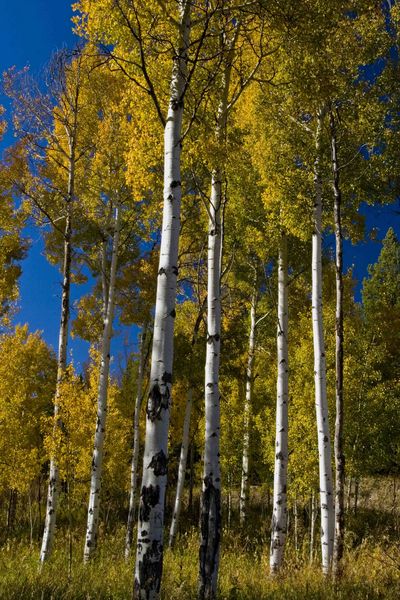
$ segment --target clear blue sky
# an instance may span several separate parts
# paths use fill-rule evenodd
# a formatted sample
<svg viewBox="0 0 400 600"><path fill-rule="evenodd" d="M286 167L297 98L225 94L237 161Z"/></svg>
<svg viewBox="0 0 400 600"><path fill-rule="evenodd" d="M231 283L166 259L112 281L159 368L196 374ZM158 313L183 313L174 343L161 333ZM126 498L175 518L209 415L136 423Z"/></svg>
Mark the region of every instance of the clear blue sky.
<svg viewBox="0 0 400 600"><path fill-rule="evenodd" d="M47 63L52 52L61 47L74 45L74 38L71 28L71 4L65 0L0 0L0 13L2 17L2 23L0 39L0 60L1 72L14 65L19 69L28 64L34 73L38 73ZM43 255L43 246L39 232L30 230L28 233L33 241L29 256L23 264L23 274L21 280L21 309L16 320L20 322L28 322L32 330L43 329L45 339L56 349L60 308L60 275L57 269L50 266ZM396 214L397 207L364 208L363 212L367 215L367 229L378 228L377 242L364 242L354 247L349 243L345 243L345 267L355 265L354 274L360 285L367 272L367 265L376 260L381 248L379 241L384 237L389 226L393 227L400 238L400 215ZM83 342L75 341L70 344L75 361L80 364L87 359L87 345ZM114 352L122 354L127 331L124 331L114 343ZM132 349L132 343L136 336L131 332L127 341L128 348ZM10 130L1 146L8 144L13 140ZM73 299L78 297L83 290L75 287L73 291ZM4 97L0 97L0 103L7 107L8 103ZM118 369L118 358L114 364L114 369ZM357 289L357 299L359 299L359 285Z"/></svg>

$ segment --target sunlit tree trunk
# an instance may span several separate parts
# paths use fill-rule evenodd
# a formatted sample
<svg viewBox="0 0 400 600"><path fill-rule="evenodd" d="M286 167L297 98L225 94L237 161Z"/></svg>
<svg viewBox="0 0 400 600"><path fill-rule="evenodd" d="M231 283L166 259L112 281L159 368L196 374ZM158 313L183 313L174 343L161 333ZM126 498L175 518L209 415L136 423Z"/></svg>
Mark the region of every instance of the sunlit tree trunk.
<svg viewBox="0 0 400 600"><path fill-rule="evenodd" d="M246 521L249 497L249 458L250 436L250 419L252 400L252 392L254 375L253 375L255 347L256 315L258 290L257 289L257 276L255 276L253 295L251 300L250 319L249 341L246 374L246 386L245 393L244 416L243 448L242 453L242 468L241 487L239 508L240 518L240 523L243 525Z"/></svg>
<svg viewBox="0 0 400 600"><path fill-rule="evenodd" d="M314 228L312 238L312 312L314 355L315 398L318 438L321 523L322 570L326 575L329 571L332 558L334 534L334 516L331 453L331 446L329 426L326 384L326 366L322 304L322 184L320 159L322 131L324 114L319 110L316 137L316 158L314 166L315 197L314 212Z"/></svg>
<svg viewBox="0 0 400 600"><path fill-rule="evenodd" d="M220 213L222 192L221 179L221 171L218 169L213 172L208 240L207 337L205 379L205 441L204 464L201 506L200 588L200 600L214 598L216 591L218 571L221 528L221 489L219 452L220 434L220 410L219 377L221 322L220 289L220 260L221 244Z"/></svg>
<svg viewBox="0 0 400 600"><path fill-rule="evenodd" d="M59 334L56 390L54 404L54 432L62 426L62 419L60 415L60 389L67 369L67 347L70 311L70 296L72 249L71 239L72 233L72 204L75 186L75 142L72 140L69 167L64 237L62 283L61 308L61 314ZM45 524L40 554L40 562L43 563L51 554L55 533L59 491L59 470L56 456L54 455L50 458L49 478L46 507Z"/></svg>
<svg viewBox="0 0 400 600"><path fill-rule="evenodd" d="M232 66L236 40L236 35L226 46L227 54L217 118L216 139L221 155L216 157L216 165L212 171L211 186L211 194L209 206L207 306L207 330L205 380L205 438L204 461L200 516L201 538L199 556L199 600L212 600L216 597L219 563L221 528L221 487L220 464L220 404L219 381L221 323L221 309L220 286L222 262L221 258L222 246L221 212L223 203L222 182L224 177L223 158L225 146L228 106L228 98Z"/></svg>
<svg viewBox="0 0 400 600"><path fill-rule="evenodd" d="M178 54L175 59L171 83L171 93L164 135L164 203L156 302L150 378L150 388L146 414L146 433L139 515L137 550L135 570L134 595L135 600L156 600L159 596L161 582L163 561L163 540L164 508L167 477L167 457L173 358L173 341L174 329L179 235L180 227L181 181L180 168L182 123L183 113L183 96L185 90L191 18L191 1L179 0L180 18L180 37Z"/></svg>
<svg viewBox="0 0 400 600"><path fill-rule="evenodd" d="M331 111L330 116L331 144L334 200L334 213L336 254L335 258L336 274L336 325L335 329L336 347L336 395L335 443L334 447L335 453L336 484L335 489L335 531L333 557L333 574L335 578L340 575L340 566L343 555L344 543L344 511L345 479L345 462L343 438L344 432L343 371L343 347L344 341L343 318L343 238L341 218L341 195L338 156L336 125L334 116Z"/></svg>
<svg viewBox="0 0 400 600"><path fill-rule="evenodd" d="M115 289L120 233L120 218L121 210L119 206L115 210L113 243L108 290L108 296L106 317L104 322L100 369L97 416L94 443L94 447L91 470L91 477L86 536L84 551L84 562L91 558L96 548L100 505L101 484L104 450L104 442L106 427L110 353L115 300Z"/></svg>
<svg viewBox="0 0 400 600"><path fill-rule="evenodd" d="M192 388L189 388L185 412L182 440L181 450L179 464L177 488L171 525L170 529L169 546L172 547L177 533L181 508L184 485L185 479L187 458L189 443L190 421L192 402Z"/></svg>
<svg viewBox="0 0 400 600"><path fill-rule="evenodd" d="M145 365L146 345L146 340L147 326L144 325L140 336L139 359L137 382L133 424L133 443L131 467L129 505L125 543L125 558L128 559L130 555L132 545L136 503L136 494L138 471L140 420L140 415L143 397L143 385Z"/></svg>
<svg viewBox="0 0 400 600"><path fill-rule="evenodd" d="M270 568L272 574L277 572L281 566L282 562L287 531L287 474L288 452L288 274L287 235L282 231L279 250L278 267L278 309L277 340L277 396L274 483L273 512L271 530Z"/></svg>

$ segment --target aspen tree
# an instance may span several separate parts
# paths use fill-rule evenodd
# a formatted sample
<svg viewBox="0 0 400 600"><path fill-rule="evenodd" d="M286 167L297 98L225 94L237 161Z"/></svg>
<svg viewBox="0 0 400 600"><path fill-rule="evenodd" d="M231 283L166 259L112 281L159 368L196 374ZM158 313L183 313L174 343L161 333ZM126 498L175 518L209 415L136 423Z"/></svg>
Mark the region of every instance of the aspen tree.
<svg viewBox="0 0 400 600"><path fill-rule="evenodd" d="M252 399L254 372L255 346L258 293L258 279L257 266L252 265L255 271L254 286L251 300L250 311L250 322L248 348L248 354L246 370L245 402L244 407L244 430L243 441L242 464L242 472L239 511L241 524L243 525L247 516L249 496L249 463L250 429L250 419L252 408Z"/></svg>
<svg viewBox="0 0 400 600"><path fill-rule="evenodd" d="M176 284L178 271L178 248L180 223L181 190L182 184L180 170L184 101L189 85L189 81L194 74L210 21L215 9L208 6L201 10L197 23L200 35L191 49L194 59L188 70L188 58L190 42L192 1L182 0L172 7L166 1L147 7L131 7L124 0L118 0L114 3L102 2L102 6L94 6L84 0L78 4L84 14L82 19L78 19L77 28L88 33L97 42L100 37L109 41L118 39L119 43L109 56L135 84L147 91L154 103L154 107L164 130L164 198L160 256L155 309L153 347L150 374L150 389L146 414L146 439L143 463L143 476L139 515L138 539L134 590L135 598L156 599L159 594L162 574L164 505L167 469L167 450L172 374ZM168 97L165 93L165 81L162 81L161 90L157 89L155 67L160 68L160 60L148 60L146 44L153 49L154 37L146 34L145 22L153 19L153 9L159 12L161 6L163 38L165 25L172 34L167 43L169 57L172 39L173 65ZM124 59L119 57L118 51L125 52L128 47L129 58L131 49L138 55L137 71L128 72ZM108 6L116 17L113 31L104 20L104 5ZM159 92L169 99L166 119L161 108ZM161 60L168 55L160 53Z"/></svg>
<svg viewBox="0 0 400 600"><path fill-rule="evenodd" d="M145 372L146 350L147 325L145 324L142 328L139 345L139 363L138 368L136 394L134 411L133 428L133 443L131 467L129 502L127 525L125 543L125 558L128 559L130 555L133 537L133 532L136 504L136 493L138 474L139 448L139 422L143 396L143 387Z"/></svg>
<svg viewBox="0 0 400 600"><path fill-rule="evenodd" d="M57 384L54 403L54 430L56 434L62 423L58 405L58 389L66 373L67 361L67 345L69 329L73 218L77 184L77 169L88 149L83 115L84 111L81 100L82 90L87 81L87 57L79 50L72 54L64 51L57 53L50 64L47 75L48 87L46 94L25 72L18 74L11 71L6 76L6 90L14 102L16 132L22 146L22 156L33 162L30 174L26 166L22 166L21 171L15 175L14 185L19 194L33 204L35 211L45 217L49 225L62 236L63 249L61 263L62 279L61 312L59 334ZM45 522L40 559L42 564L50 555L54 539L59 491L59 475L56 456L51 456Z"/></svg>
<svg viewBox="0 0 400 600"><path fill-rule="evenodd" d="M277 335L277 362L278 366L277 387L276 431L275 452L273 513L271 531L271 541L270 568L272 573L276 572L281 566L287 529L287 504L286 500L287 490L288 435L288 404L289 400L288 379L288 271L287 240L286 233L282 231L279 247L278 268L278 312Z"/></svg>
<svg viewBox="0 0 400 600"><path fill-rule="evenodd" d="M87 561L92 555L96 548L100 503L100 497L104 447L104 441L106 425L108 383L110 362L110 352L115 302L115 291L121 220L121 207L117 205L115 209L113 243L109 279L107 303L106 307L101 352L101 362L99 378L98 405L91 473L90 493L88 511L86 536L84 552L84 560Z"/></svg>
<svg viewBox="0 0 400 600"><path fill-rule="evenodd" d="M199 576L199 600L216 598L221 528L221 486L220 463L220 402L219 379L221 331L221 305L222 237L221 214L224 201L223 192L223 182L226 176L226 142L228 119L230 113L243 92L257 74L263 63L265 49L261 40L260 45L260 53L243 60L244 68L240 61L246 54L246 48L241 47L239 55L237 46L242 27L246 30L246 22L241 21L240 11L238 11L238 20L226 20L221 38L221 51L224 56L221 81L218 96L218 108L216 116L216 127L214 135L217 155L211 166L211 191L208 211L209 221L207 263L208 267L207 300L207 336L205 378L205 439L203 480L201 502L201 534ZM239 81L231 87L232 74L239 62Z"/></svg>
<svg viewBox="0 0 400 600"><path fill-rule="evenodd" d="M178 479L175 500L169 536L169 546L172 547L177 533L182 501L183 490L186 471L186 466L189 444L190 422L192 407L192 398L193 392L192 388L189 388L187 395L183 428L181 449L179 463Z"/></svg>
<svg viewBox="0 0 400 600"><path fill-rule="evenodd" d="M344 420L343 387L343 347L344 343L343 336L343 244L341 195L336 127L334 115L332 109L329 114L331 143L334 201L334 212L336 255L336 324L335 329L336 351L336 410L335 433L335 457L336 475L335 498L335 530L333 560L333 573L335 577L339 574L340 562L343 556L344 536L344 506L345 464L343 444L343 424Z"/></svg>

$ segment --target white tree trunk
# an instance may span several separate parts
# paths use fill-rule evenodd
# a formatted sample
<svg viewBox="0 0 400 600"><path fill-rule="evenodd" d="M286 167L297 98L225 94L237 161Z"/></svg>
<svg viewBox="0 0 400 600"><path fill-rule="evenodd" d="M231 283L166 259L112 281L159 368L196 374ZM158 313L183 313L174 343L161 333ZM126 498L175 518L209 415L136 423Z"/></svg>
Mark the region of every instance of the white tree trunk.
<svg viewBox="0 0 400 600"><path fill-rule="evenodd" d="M182 120L183 116L183 95L185 90L191 18L191 0L179 0L180 18L180 30L179 53L174 62L171 86L171 94L164 136L164 203L160 255L157 287L150 381L150 389L147 407L146 430L138 530L137 552L135 570L134 595L135 600L156 600L159 596L161 582L163 561L163 541L164 507L167 478L167 457L173 358L173 341L174 329L179 235L180 231L181 182L180 168Z"/></svg>
<svg viewBox="0 0 400 600"><path fill-rule="evenodd" d="M67 365L67 349L70 309L71 264L72 258L72 246L71 242L72 232L72 203L74 195L75 177L75 145L73 142L71 149L66 208L66 220L64 236L63 276L61 306L61 314L59 334L56 391L54 405L54 430L61 427L62 421L59 412L60 387L65 376ZM55 534L59 489L59 470L56 458L53 454L50 461L49 478L46 507L45 524L40 555L40 563L46 562L51 553Z"/></svg>
<svg viewBox="0 0 400 600"><path fill-rule="evenodd" d="M318 125L316 135L316 158L314 166L315 197L314 214L314 229L312 239L312 313L314 353L315 397L318 438L321 524L322 569L326 575L329 571L332 559L334 536L334 515L331 452L331 444L329 426L326 384L326 367L322 304L322 183L320 169L320 161L323 114L318 112Z"/></svg>
<svg viewBox="0 0 400 600"><path fill-rule="evenodd" d="M190 422L192 403L192 388L189 388L186 406L183 429L182 441L178 474L178 478L174 508L170 530L169 542L169 546L172 547L178 530L179 517L180 515L185 478L187 458L189 443Z"/></svg>
<svg viewBox="0 0 400 600"><path fill-rule="evenodd" d="M271 530L270 570L273 575L281 568L287 531L287 477L288 455L288 273L287 240L286 234L282 231L280 242L278 264L278 313L277 336L277 367L278 371L277 380L276 432L275 451L274 479L273 512Z"/></svg>
<svg viewBox="0 0 400 600"><path fill-rule="evenodd" d="M108 296L106 317L104 322L99 382L97 418L94 441L94 450L92 459L90 493L89 499L86 536L84 550L84 561L88 561L96 549L100 503L100 497L105 435L106 428L107 404L111 342L114 311L116 274L117 269L120 229L120 207L115 209L113 244L108 291Z"/></svg>
<svg viewBox="0 0 400 600"><path fill-rule="evenodd" d="M205 444L200 519L201 538L199 556L199 600L212 600L216 597L219 562L221 529L221 486L220 463L220 409L219 376L221 324L221 309L220 286L222 263L222 240L221 219L222 197L222 180L224 176L223 158L217 157L215 167L212 172L209 214L208 249L207 316L207 332L205 378ZM228 51L226 60L217 119L216 139L223 156L225 142L228 112L228 99L232 67L239 25L232 40L228 44L224 37L224 49Z"/></svg>
<svg viewBox="0 0 400 600"><path fill-rule="evenodd" d="M220 462L220 409L219 376L221 321L220 290L220 264L221 242L220 214L222 193L221 178L221 172L217 168L212 177L212 184L208 241L207 331L206 363L205 370L205 444L201 512L200 580L199 587L199 600L214 598L216 594L219 559L219 553L221 529L221 497Z"/></svg>
<svg viewBox="0 0 400 600"><path fill-rule="evenodd" d="M315 495L313 490L312 492L311 500L310 515L310 544L309 559L309 563L312 564L314 555L314 544L315 532L316 512L316 508Z"/></svg>
<svg viewBox="0 0 400 600"><path fill-rule="evenodd" d="M140 432L140 414L143 396L143 384L145 364L146 342L146 325L144 325L140 336L139 353L139 362L137 380L137 385L133 424L133 434L134 432L131 468L129 505L125 545L125 558L128 559L130 555L133 537L133 528L135 516L137 479L138 471L138 467Z"/></svg>
<svg viewBox="0 0 400 600"><path fill-rule="evenodd" d="M239 507L240 521L242 525L245 523L247 515L249 490L249 459L250 425L250 419L252 400L253 378L253 373L255 349L255 339L256 321L257 299L258 293L257 286L257 277L255 277L253 293L251 301L250 318L249 343L246 376L246 388L245 393L244 416L243 451L242 452L242 468L241 487Z"/></svg>

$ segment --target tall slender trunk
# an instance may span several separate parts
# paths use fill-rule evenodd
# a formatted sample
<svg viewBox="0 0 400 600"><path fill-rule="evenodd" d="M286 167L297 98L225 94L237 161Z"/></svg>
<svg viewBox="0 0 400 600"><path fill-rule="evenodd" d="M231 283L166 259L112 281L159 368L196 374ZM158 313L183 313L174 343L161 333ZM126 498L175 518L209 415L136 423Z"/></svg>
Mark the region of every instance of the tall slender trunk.
<svg viewBox="0 0 400 600"><path fill-rule="evenodd" d="M334 534L334 518L331 452L326 384L326 365L322 305L322 181L320 169L322 129L323 125L324 111L319 111L317 116L318 120L316 135L316 157L314 165L315 198L314 211L314 229L312 237L312 313L314 352L315 397L318 440L320 497L321 511L321 530L322 568L325 575L329 572L332 558Z"/></svg>
<svg viewBox="0 0 400 600"><path fill-rule="evenodd" d="M125 558L128 559L130 555L132 545L136 503L136 493L138 470L139 446L139 434L140 414L143 396L143 384L145 363L146 345L146 332L147 326L144 324L140 338L139 359L138 373L133 425L133 445L131 467L130 488L129 505L125 543Z"/></svg>
<svg viewBox="0 0 400 600"><path fill-rule="evenodd" d="M167 477L167 468L168 438L173 358L173 342L176 294L179 233L180 228L181 184L180 166L182 121L184 108L183 101L186 82L188 51L190 42L191 8L191 0L179 0L180 28L179 51L174 63L171 85L171 94L164 136L164 204L160 255L157 287L150 381L150 389L147 407L146 432L139 516L137 551L135 571L134 596L135 600L156 600L159 596L161 582L163 561L163 533L165 496Z"/></svg>
<svg viewBox="0 0 400 600"><path fill-rule="evenodd" d="M336 250L336 324L335 328L336 348L336 388L335 392L336 406L335 433L335 442L334 446L335 456L336 483L335 492L335 532L333 556L333 574L335 578L340 575L340 568L344 547L344 530L345 524L344 520L345 470L344 441L343 443L344 427L343 373L343 351L344 339L343 316L343 238L341 218L341 194L339 168L336 127L335 119L332 110L330 116L331 143L334 201L334 215Z"/></svg>
<svg viewBox="0 0 400 600"><path fill-rule="evenodd" d="M221 308L220 287L222 263L222 245L221 212L223 204L222 183L224 176L224 160L217 159L217 163L212 172L209 217L208 246L207 319L206 363L205 368L205 438L204 461L200 516L200 532L201 536L199 556L199 585L198 596L199 600L212 600L216 597L219 562L221 530L221 486L220 463L220 409L219 376L221 325ZM232 67L239 24L236 33L226 47L228 51L224 73L217 119L216 136L217 143L222 155L224 154L228 111L228 97Z"/></svg>
<svg viewBox="0 0 400 600"><path fill-rule="evenodd" d="M102 291L103 298L103 302L102 311L103 321L105 321L107 313L108 297L108 292L107 269L107 239L102 240L101 266Z"/></svg>
<svg viewBox="0 0 400 600"><path fill-rule="evenodd" d="M181 507L186 470L186 466L189 442L190 422L192 403L192 389L190 386L188 393L184 420L182 440L178 474L178 480L174 508L170 530L169 542L169 546L172 547L178 530L178 526Z"/></svg>
<svg viewBox="0 0 400 600"><path fill-rule="evenodd" d="M346 511L350 511L351 505L352 486L353 480L351 476L349 477L348 478L347 490L346 507Z"/></svg>
<svg viewBox="0 0 400 600"><path fill-rule="evenodd" d="M65 376L67 365L67 348L70 308L71 263L72 259L72 246L71 242L72 232L72 203L74 195L75 181L75 150L72 144L69 172L66 207L66 217L64 234L63 263L63 277L61 303L61 314L59 334L56 390L54 404L54 432L63 425L59 407L61 385ZM56 456L53 455L50 460L49 478L46 507L45 524L40 554L40 562L44 563L51 554L55 533L59 491L59 470Z"/></svg>
<svg viewBox="0 0 400 600"><path fill-rule="evenodd" d="M293 508L294 524L294 543L296 556L297 556L298 550L298 508L297 499L295 496Z"/></svg>
<svg viewBox="0 0 400 600"><path fill-rule="evenodd" d="M247 517L249 494L249 457L250 435L250 419L252 400L254 358L255 352L255 341L256 321L257 299L258 295L257 284L257 270L255 276L253 292L251 301L250 320L249 341L246 374L246 388L245 393L244 416L243 448L242 453L242 468L241 487L239 508L240 522L243 526Z"/></svg>
<svg viewBox="0 0 400 600"><path fill-rule="evenodd" d="M189 487L188 510L192 515L193 513L193 498L194 476L194 443L193 438L190 445L190 454L189 458L190 464L190 472Z"/></svg>
<svg viewBox="0 0 400 600"><path fill-rule="evenodd" d="M115 289L119 244L121 210L118 205L115 210L113 242L108 291L107 310L103 330L98 396L97 416L91 472L90 494L89 498L86 535L84 550L84 561L88 561L96 549L100 503L100 497L106 424L110 355L115 299Z"/></svg>
<svg viewBox="0 0 400 600"><path fill-rule="evenodd" d="M310 519L310 544L309 559L309 563L312 564L314 556L314 547L315 531L316 513L316 509L315 494L312 490L311 502Z"/></svg>
<svg viewBox="0 0 400 600"><path fill-rule="evenodd" d="M220 410L219 377L221 322L220 289L220 269L221 235L220 225L221 191L221 171L217 168L212 175L212 185L208 242L207 333L206 362L205 373L205 440L204 463L201 505L201 537L199 575L199 600L210 600L216 596L221 528L221 490L219 450L220 436Z"/></svg>
<svg viewBox="0 0 400 600"><path fill-rule="evenodd" d="M189 446L190 419L192 407L192 389L189 385L188 396L186 406L184 421L183 433L181 450L178 474L178 479L172 520L170 529L169 546L172 547L178 530L179 521L186 469L187 457ZM206 306L206 297L200 306L194 327L191 344L192 353L188 360L194 360L193 350L198 338L198 334ZM190 510L192 510L193 478L193 441L190 445L191 453L190 481L189 502Z"/></svg>
<svg viewBox="0 0 400 600"><path fill-rule="evenodd" d="M282 230L280 242L278 264L278 309L277 340L277 367L278 371L277 384L276 429L275 454L273 510L271 532L270 569L272 574L278 572L282 563L287 530L287 476L288 454L288 272L287 235Z"/></svg>

